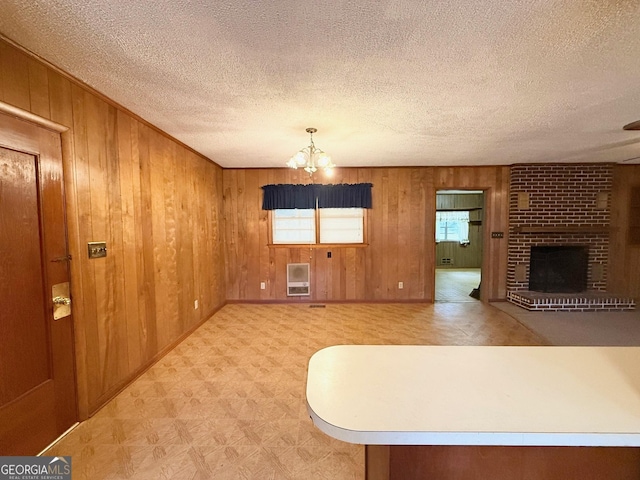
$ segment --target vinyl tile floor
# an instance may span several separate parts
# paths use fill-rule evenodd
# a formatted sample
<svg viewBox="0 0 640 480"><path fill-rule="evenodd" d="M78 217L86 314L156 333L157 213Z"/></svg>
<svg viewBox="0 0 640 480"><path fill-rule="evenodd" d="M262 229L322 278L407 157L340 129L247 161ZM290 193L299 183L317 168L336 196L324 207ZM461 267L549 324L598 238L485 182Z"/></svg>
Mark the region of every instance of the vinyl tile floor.
<svg viewBox="0 0 640 480"><path fill-rule="evenodd" d="M477 302L478 300L470 296L471 292L480 286L481 276L481 269L477 268L458 269L448 268L437 268L435 276L435 302Z"/></svg>
<svg viewBox="0 0 640 480"><path fill-rule="evenodd" d="M45 453L49 455L72 455L73 480L160 479L184 480L215 479L364 479L364 447L333 440L314 427L307 413L305 399L307 363L312 354L323 347L338 344L506 345L538 345L546 342L504 312L487 304L475 303L396 304L329 304L322 308L311 308L307 305L227 305L93 416L82 423Z"/></svg>

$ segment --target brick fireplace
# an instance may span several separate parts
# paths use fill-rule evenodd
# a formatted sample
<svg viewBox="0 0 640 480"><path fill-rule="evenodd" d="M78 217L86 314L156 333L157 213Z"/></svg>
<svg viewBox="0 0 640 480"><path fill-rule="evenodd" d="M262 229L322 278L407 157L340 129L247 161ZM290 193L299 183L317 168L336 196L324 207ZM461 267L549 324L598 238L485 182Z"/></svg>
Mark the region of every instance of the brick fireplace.
<svg viewBox="0 0 640 480"><path fill-rule="evenodd" d="M613 166L608 164L574 164L546 165L516 165L511 167L507 294L508 300L530 310L622 310L634 308L633 300L609 295L606 291L609 246L610 208L610 194L613 176ZM567 247L585 250L587 257L586 288L580 292L547 292L530 290L529 280L532 247Z"/></svg>

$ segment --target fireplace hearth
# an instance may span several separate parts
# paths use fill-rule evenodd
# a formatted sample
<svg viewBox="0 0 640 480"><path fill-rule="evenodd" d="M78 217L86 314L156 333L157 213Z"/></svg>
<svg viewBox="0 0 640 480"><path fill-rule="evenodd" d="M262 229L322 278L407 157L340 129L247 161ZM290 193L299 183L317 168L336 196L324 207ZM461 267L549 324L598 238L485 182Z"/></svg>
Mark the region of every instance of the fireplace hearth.
<svg viewBox="0 0 640 480"><path fill-rule="evenodd" d="M584 292L587 288L588 262L588 246L554 245L552 246L532 246L530 254L529 285L529 291L549 293L577 293Z"/></svg>

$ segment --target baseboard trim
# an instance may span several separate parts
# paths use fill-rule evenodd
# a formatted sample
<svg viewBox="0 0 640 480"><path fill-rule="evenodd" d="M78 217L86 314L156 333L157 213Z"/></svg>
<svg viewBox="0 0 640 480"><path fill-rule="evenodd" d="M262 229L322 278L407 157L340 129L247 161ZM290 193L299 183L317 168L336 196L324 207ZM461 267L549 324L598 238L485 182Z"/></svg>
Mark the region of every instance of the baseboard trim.
<svg viewBox="0 0 640 480"><path fill-rule="evenodd" d="M43 456L46 452L48 450L70 433L79 425L80 425L80 422L76 422L72 425L64 432L52 442L41 451L35 456Z"/></svg>
<svg viewBox="0 0 640 480"><path fill-rule="evenodd" d="M234 300L227 300L226 304L281 304L300 305L323 304L433 304L435 301L422 299L407 299L397 300L379 299L341 300L312 299L298 300L285 300L279 299L273 300L267 299L263 300L247 299L236 299Z"/></svg>

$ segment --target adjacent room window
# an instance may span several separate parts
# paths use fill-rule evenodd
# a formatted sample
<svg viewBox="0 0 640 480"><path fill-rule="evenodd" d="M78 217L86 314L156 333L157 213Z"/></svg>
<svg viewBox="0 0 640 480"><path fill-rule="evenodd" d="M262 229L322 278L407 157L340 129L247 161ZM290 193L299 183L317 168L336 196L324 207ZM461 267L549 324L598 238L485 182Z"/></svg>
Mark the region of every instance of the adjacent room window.
<svg viewBox="0 0 640 480"><path fill-rule="evenodd" d="M436 211L436 242L448 241L465 243L469 241L469 211Z"/></svg>
<svg viewBox="0 0 640 480"><path fill-rule="evenodd" d="M319 209L277 209L272 211L272 244L364 244L364 208L321 208Z"/></svg>

